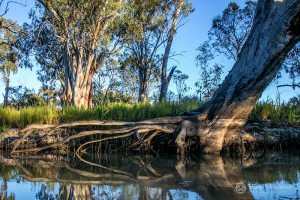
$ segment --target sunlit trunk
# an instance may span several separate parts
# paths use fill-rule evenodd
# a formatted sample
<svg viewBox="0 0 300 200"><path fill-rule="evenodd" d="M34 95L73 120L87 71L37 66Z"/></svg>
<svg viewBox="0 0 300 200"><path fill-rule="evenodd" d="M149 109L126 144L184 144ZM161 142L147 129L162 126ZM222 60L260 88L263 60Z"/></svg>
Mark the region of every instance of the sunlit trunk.
<svg viewBox="0 0 300 200"><path fill-rule="evenodd" d="M91 192L91 186L89 185L78 185L74 184L73 187L73 196L74 200L92 199Z"/></svg>
<svg viewBox="0 0 300 200"><path fill-rule="evenodd" d="M9 77L5 79L5 87L4 102L4 107L8 106L8 101L10 86L10 81Z"/></svg>
<svg viewBox="0 0 300 200"><path fill-rule="evenodd" d="M148 83L147 76L147 69L145 68L140 67L139 70L139 87L138 102L143 102L148 100L148 86L147 81Z"/></svg>
<svg viewBox="0 0 300 200"><path fill-rule="evenodd" d="M94 55L83 55L83 51L78 50L73 58L70 54L69 50L66 44L64 51L65 51L65 79L63 95L63 100L66 105L72 105L78 108L85 108L92 107L92 79L94 75L95 69L95 65L93 65L94 61ZM85 57L88 57L87 61L84 60Z"/></svg>

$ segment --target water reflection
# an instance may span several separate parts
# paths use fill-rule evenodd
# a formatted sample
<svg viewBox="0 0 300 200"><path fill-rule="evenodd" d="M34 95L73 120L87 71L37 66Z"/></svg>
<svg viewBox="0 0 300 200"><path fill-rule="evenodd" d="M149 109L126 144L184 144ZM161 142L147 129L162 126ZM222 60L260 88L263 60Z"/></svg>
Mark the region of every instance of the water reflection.
<svg viewBox="0 0 300 200"><path fill-rule="evenodd" d="M215 156L206 156L199 158L180 158L169 156L154 157L150 156L138 156L98 155L89 156L84 154L80 160L75 156L66 157L49 155L45 156L38 156L2 157L0 166L1 174L0 191L1 199L102 199L167 199L171 200L176 199L248 199L299 198L300 182L299 172L300 168L300 160L298 156L282 155L273 153L256 160L254 155L247 159L234 160Z"/></svg>

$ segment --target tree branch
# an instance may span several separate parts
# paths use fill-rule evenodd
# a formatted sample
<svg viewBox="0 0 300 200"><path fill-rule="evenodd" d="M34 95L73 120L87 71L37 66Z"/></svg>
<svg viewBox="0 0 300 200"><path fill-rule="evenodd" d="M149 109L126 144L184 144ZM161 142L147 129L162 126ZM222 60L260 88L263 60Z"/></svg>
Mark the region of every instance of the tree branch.
<svg viewBox="0 0 300 200"><path fill-rule="evenodd" d="M298 84L285 84L277 86L277 88L284 87L291 87L295 88L296 87L300 88L300 85Z"/></svg>

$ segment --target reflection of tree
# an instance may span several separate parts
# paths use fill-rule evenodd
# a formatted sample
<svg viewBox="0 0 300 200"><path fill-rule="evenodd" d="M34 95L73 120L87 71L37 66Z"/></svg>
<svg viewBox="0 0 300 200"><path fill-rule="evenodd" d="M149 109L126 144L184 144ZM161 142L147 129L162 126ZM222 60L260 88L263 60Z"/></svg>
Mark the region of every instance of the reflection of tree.
<svg viewBox="0 0 300 200"><path fill-rule="evenodd" d="M60 200L66 199L64 200L72 199L70 198L71 192L71 184L67 183L68 184L62 183L60 183L59 191L59 195L58 195L57 199L62 199Z"/></svg>
<svg viewBox="0 0 300 200"><path fill-rule="evenodd" d="M36 195L37 199L142 199L189 199L195 196L202 197L206 199L253 199L248 187L244 194L238 194L235 189L236 184L242 182L246 184L254 175L252 172L256 171L255 177L259 177L263 183L263 180L270 181L266 176L259 176L264 173L258 168L264 168L264 164L272 163L270 160L264 160L259 162L255 159L245 160L233 160L215 156L206 156L199 160L195 160L186 158L176 159L171 159L163 157L154 158L147 156L143 157L139 156L102 156L98 158L85 156L83 162L76 158L73 160L69 161L64 158L49 158L38 156L24 157L14 158L14 165L19 167L23 172L19 175L30 182L44 182L40 187ZM272 180L286 178L295 182L294 176L299 170L299 165L294 165L289 172L284 168L278 167L278 174L286 174L282 177L277 176ZM54 186L48 184L58 182L58 191L53 190Z"/></svg>
<svg viewBox="0 0 300 200"><path fill-rule="evenodd" d="M0 187L0 199L3 200L13 200L15 199L15 195L16 194L12 193L8 195L7 194L8 187L7 182L8 181L7 178L3 177L2 180L3 178L3 183Z"/></svg>
<svg viewBox="0 0 300 200"><path fill-rule="evenodd" d="M73 184L73 198L76 199L92 199L91 196L91 186L89 185Z"/></svg>
<svg viewBox="0 0 300 200"><path fill-rule="evenodd" d="M36 198L41 200L46 199L51 200L49 199L54 199L54 198L53 194L50 193L46 185L44 184L42 184L40 188L40 189L36 195Z"/></svg>
<svg viewBox="0 0 300 200"><path fill-rule="evenodd" d="M12 179L16 178L16 176L19 170L15 167L12 167L4 163L0 163L0 175L3 183L1 183L0 190L0 199L3 200L10 200L15 199L15 195L16 194L12 193L8 195L7 194L8 186L7 182Z"/></svg>

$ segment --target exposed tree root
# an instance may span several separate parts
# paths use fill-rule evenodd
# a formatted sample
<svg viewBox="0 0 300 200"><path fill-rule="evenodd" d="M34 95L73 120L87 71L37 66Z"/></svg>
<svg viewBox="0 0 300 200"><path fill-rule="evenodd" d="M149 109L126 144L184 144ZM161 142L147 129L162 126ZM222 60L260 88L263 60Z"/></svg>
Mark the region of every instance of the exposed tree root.
<svg viewBox="0 0 300 200"><path fill-rule="evenodd" d="M177 145L177 153L183 155L187 152L197 148L207 153L220 153L220 151L240 154L244 154L245 142L253 151L255 144L262 142L249 134L239 134L239 127L242 127L244 121L238 120L224 120L219 119L218 122L209 122L205 120L205 115L199 115L195 116L184 116L160 118L138 122L110 121L80 121L69 123L46 125L31 125L21 130L17 135L15 130L12 135L12 139L6 140L13 155L21 153L32 154L45 150L50 150L54 149L59 150L68 147L74 147L74 151L78 157L81 153L94 148L98 148L97 152L100 153L100 149L105 152L124 148L128 150L148 150L155 154L159 154L153 146L160 148L159 145L166 144ZM0 140L4 142L10 135L5 134ZM107 142L113 140L117 142Z"/></svg>
<svg viewBox="0 0 300 200"><path fill-rule="evenodd" d="M154 150L149 145L151 141L156 135L160 133L169 134L174 133L176 129L178 124L183 120L189 119L193 117L187 116L178 116L176 117L168 117L142 121L138 122L113 121L80 121L69 123L46 125L30 125L20 131L20 134L23 134L21 138L16 141L12 149L12 154L21 153L36 153L43 150L51 149L55 148L59 148L68 143L76 139L83 138L94 135L106 135L106 138L97 139L85 142L78 147L75 154L79 155L80 151L81 150L88 145L105 141L128 137L129 137L135 134L138 142L131 146L141 145L144 146L155 154L159 154ZM65 130L76 127L94 127L99 125L99 129L95 130L83 131L72 135L68 135L62 138L58 138L54 131L61 130ZM27 148L23 148L27 145L23 145L27 142L29 136L32 143L32 137L36 143L42 138L51 136L51 135L57 138L53 143L47 144L43 144L42 146ZM110 126L118 128L115 129L110 129L104 128ZM38 131L43 131L43 133L36 134L34 133ZM146 134L143 136L141 138L140 134ZM147 138L144 140L145 135L147 135ZM23 147L20 149L21 143Z"/></svg>

